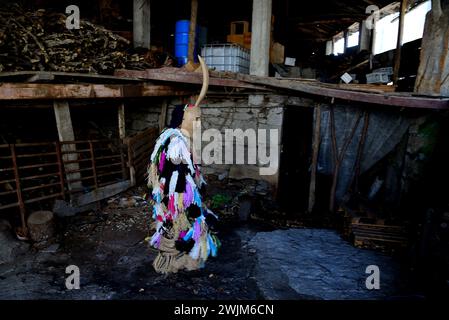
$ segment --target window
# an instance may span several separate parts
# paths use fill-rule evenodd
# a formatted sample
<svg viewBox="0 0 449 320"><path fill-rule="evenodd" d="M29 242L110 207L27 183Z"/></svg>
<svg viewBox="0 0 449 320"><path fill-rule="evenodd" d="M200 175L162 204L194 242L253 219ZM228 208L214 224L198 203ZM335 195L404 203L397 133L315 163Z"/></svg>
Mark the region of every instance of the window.
<svg viewBox="0 0 449 320"><path fill-rule="evenodd" d="M338 55L345 52L345 39L343 33L344 32L340 33L334 37L334 55Z"/></svg>
<svg viewBox="0 0 449 320"><path fill-rule="evenodd" d="M359 23L354 23L354 24L350 26L347 30L347 46L348 48L353 47L359 45ZM332 41L333 45L333 49L332 53L335 55L342 54L346 51L344 47L345 43L344 35L345 37L345 32L340 32L340 33L333 37ZM330 54L330 49L326 51Z"/></svg>
<svg viewBox="0 0 449 320"><path fill-rule="evenodd" d="M397 43L399 19L399 13L393 13L377 21L376 26L375 33L374 54L379 54L396 48ZM431 1L426 1L406 13L404 20L404 31L402 44L407 43L422 38L426 15L431 8Z"/></svg>
<svg viewBox="0 0 449 320"><path fill-rule="evenodd" d="M351 33L350 33L348 37L348 48L353 47L359 45L359 31Z"/></svg>

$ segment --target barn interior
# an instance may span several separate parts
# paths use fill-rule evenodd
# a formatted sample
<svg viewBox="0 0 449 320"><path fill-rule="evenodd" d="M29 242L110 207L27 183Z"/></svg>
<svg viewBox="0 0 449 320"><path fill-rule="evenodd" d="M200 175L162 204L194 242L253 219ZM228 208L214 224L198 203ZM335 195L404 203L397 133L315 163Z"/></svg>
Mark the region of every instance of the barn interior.
<svg viewBox="0 0 449 320"><path fill-rule="evenodd" d="M163 1L141 0L43 0L23 1L1 0L0 17L0 281L4 284L0 299L307 299L343 300L423 299L449 297L449 205L448 201L449 157L449 0L323 0L307 3L289 0L169 0ZM212 160L201 165L208 185L204 200L220 219L219 234L223 245L220 253L199 271L160 276L150 266L156 251L150 247L152 201L146 175L150 155L157 137L170 122L175 106L190 103L200 90L204 79L196 55L202 56L209 68L209 89L202 105L201 130L213 134L203 138L203 161L206 148ZM224 161L227 145L207 149L212 136L225 137L226 130L234 130L231 151L245 155L243 163ZM65 281L67 265L78 265L83 272L80 290L66 290ZM366 268L372 264L380 267L383 283L378 291L365 288ZM263 133L274 139L255 146L251 144L251 132ZM259 158L249 161L253 148L271 155L270 162ZM275 172L261 172L276 163Z"/></svg>

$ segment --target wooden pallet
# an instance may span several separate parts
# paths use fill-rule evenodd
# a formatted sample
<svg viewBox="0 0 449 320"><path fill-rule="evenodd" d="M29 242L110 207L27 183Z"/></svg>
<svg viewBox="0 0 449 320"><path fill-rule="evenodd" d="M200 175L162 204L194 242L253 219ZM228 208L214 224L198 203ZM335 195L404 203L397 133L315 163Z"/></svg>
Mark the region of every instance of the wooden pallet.
<svg viewBox="0 0 449 320"><path fill-rule="evenodd" d="M408 247L408 236L406 228L402 226L397 226L385 225L382 220L379 220L374 223L361 223L359 218L354 218L350 226L350 233L354 246L361 248L378 249L385 251L389 251Z"/></svg>

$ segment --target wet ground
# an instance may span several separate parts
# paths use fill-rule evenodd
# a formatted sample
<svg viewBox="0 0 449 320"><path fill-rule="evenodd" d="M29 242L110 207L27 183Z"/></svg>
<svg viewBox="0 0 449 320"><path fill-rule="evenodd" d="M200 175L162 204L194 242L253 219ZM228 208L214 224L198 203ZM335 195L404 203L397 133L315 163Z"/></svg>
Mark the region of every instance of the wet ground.
<svg viewBox="0 0 449 320"><path fill-rule="evenodd" d="M209 259L204 269L192 272L183 272L167 276L156 274L151 265L156 253L144 240L148 236L149 222L148 207L134 191L111 200L102 210L58 220L58 235L53 244L44 249L31 248L16 258L14 263L0 264L0 299L205 299L384 299L393 296L399 287L398 282L399 267L393 259L375 252L355 248L341 239L336 232L327 230L295 229L275 230L263 223L252 220L244 224L235 219L223 219L219 236L223 244L218 257ZM383 288L389 289L370 293L364 285L366 265L375 264L380 265ZM67 275L65 271L68 265L77 265L80 270L80 290L67 290L65 283Z"/></svg>

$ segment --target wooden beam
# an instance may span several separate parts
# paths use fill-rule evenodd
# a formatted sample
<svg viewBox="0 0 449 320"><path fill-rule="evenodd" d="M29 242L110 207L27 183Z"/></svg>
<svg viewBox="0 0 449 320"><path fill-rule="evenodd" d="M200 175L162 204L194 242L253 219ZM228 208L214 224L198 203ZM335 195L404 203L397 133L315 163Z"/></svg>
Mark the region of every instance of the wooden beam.
<svg viewBox="0 0 449 320"><path fill-rule="evenodd" d="M102 187L91 192L86 194L76 195L73 197L72 204L73 206L80 207L111 197L117 194L126 190L131 187L130 181L124 181Z"/></svg>
<svg viewBox="0 0 449 320"><path fill-rule="evenodd" d="M168 104L167 100L164 100L162 103L160 116L159 119L159 132L160 132L165 128L166 120L167 110L168 108Z"/></svg>
<svg viewBox="0 0 449 320"><path fill-rule="evenodd" d="M53 105L55 116L59 139L60 142L75 141L75 136L73 128L69 105L68 101L54 101ZM61 151L65 153L62 157L64 161L74 161L78 160L78 155L76 152L76 144L61 144ZM64 166L66 171L79 171L79 163L74 162L72 163L66 163ZM74 182L69 182L68 185L69 190L82 189L82 185L80 181L76 181ZM79 172L74 173L70 173L66 174L66 180L78 180L82 177Z"/></svg>
<svg viewBox="0 0 449 320"><path fill-rule="evenodd" d="M335 98L350 101L389 106L405 107L412 108L449 110L449 98L444 98L417 96L405 93L389 93L381 94L377 93L363 92L341 89L336 86L333 87L329 84L323 85L317 82L277 79L265 77L256 77L248 75L238 74L237 78L254 84L258 84L270 86L276 88L295 91L318 96Z"/></svg>
<svg viewBox="0 0 449 320"><path fill-rule="evenodd" d="M399 17L398 30L397 44L394 59L393 84L396 85L398 81L401 60L402 44L403 40L404 26L405 16L408 4L408 0L401 0L400 15Z"/></svg>
<svg viewBox="0 0 449 320"><path fill-rule="evenodd" d="M202 85L202 77L201 73L180 71L179 68L163 68L159 69L149 69L144 71L124 70L118 70L114 73L118 76L125 77L138 78L148 80L152 80L172 82L196 84ZM211 76L209 82L209 86L227 87L247 89L271 91L262 86L243 82L235 79L213 77L211 71Z"/></svg>
<svg viewBox="0 0 449 320"><path fill-rule="evenodd" d="M115 85L93 84L38 84L16 83L2 83L0 86L0 100L26 100L31 99L35 100L42 99L56 99L60 100L75 99L119 98L130 98L158 96L186 96L192 94L192 91L177 88L172 86L164 85L151 85L147 84L131 85Z"/></svg>
<svg viewBox="0 0 449 320"><path fill-rule="evenodd" d="M189 37L188 56L188 60L192 62L193 64L194 60L194 56L196 33L197 22L198 4L198 0L191 0L191 15L190 22Z"/></svg>
<svg viewBox="0 0 449 320"><path fill-rule="evenodd" d="M440 95L449 97L449 47L448 43L449 35L449 10L442 10L441 1L437 0L432 0L432 9L428 14L426 19L421 48L420 61L415 87L415 92L428 95Z"/></svg>

